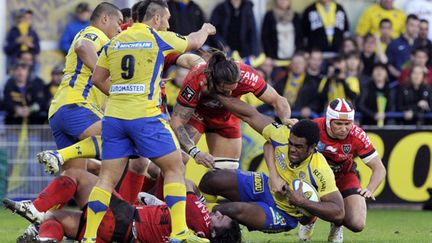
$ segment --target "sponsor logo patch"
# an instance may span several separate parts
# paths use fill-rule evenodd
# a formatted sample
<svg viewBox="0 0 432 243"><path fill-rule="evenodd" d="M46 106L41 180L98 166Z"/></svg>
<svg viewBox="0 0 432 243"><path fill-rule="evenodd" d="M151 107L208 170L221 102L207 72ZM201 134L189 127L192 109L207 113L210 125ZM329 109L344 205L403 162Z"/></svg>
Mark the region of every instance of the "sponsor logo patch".
<svg viewBox="0 0 432 243"><path fill-rule="evenodd" d="M131 84L127 85L112 85L110 90L110 94L143 94L145 91L145 85L141 84Z"/></svg>
<svg viewBox="0 0 432 243"><path fill-rule="evenodd" d="M186 101L190 102L194 96L195 95L195 91L191 88L188 86L187 85L181 94L181 95Z"/></svg>
<svg viewBox="0 0 432 243"><path fill-rule="evenodd" d="M177 33L176 32L176 36L181 39L184 40L185 40L187 39L183 36Z"/></svg>
<svg viewBox="0 0 432 243"><path fill-rule="evenodd" d="M287 166L285 162L285 154L281 153L277 153L275 156L275 158L277 162L282 170L286 170L287 168Z"/></svg>
<svg viewBox="0 0 432 243"><path fill-rule="evenodd" d="M90 40L94 41L98 38L96 34L88 33L87 32L84 36L84 38L90 39Z"/></svg>
<svg viewBox="0 0 432 243"><path fill-rule="evenodd" d="M130 42L122 43L117 41L117 42L114 43L113 48L114 50L127 49L149 49L153 47L153 43L151 42Z"/></svg>
<svg viewBox="0 0 432 243"><path fill-rule="evenodd" d="M276 122L272 122L272 125L277 128L280 128L282 125Z"/></svg>
<svg viewBox="0 0 432 243"><path fill-rule="evenodd" d="M253 178L254 176L254 194L262 193L264 190L263 183L263 179L260 173L254 173Z"/></svg>

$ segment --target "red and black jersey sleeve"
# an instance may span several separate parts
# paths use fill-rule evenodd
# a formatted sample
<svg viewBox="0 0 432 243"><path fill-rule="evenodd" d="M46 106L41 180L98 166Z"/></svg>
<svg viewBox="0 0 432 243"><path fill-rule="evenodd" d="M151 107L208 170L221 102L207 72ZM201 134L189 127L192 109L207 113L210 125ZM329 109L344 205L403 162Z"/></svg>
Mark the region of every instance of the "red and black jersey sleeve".
<svg viewBox="0 0 432 243"><path fill-rule="evenodd" d="M184 106L193 108L197 107L202 86L201 83L204 81L205 77L203 70L205 67L205 65L200 65L197 67L192 69L185 78L182 86L178 95L177 100L178 103Z"/></svg>
<svg viewBox="0 0 432 243"><path fill-rule="evenodd" d="M356 125L355 124L352 130L351 129L350 135L353 136L353 148L354 150L361 159L364 159L372 155L376 152L366 132L361 128Z"/></svg>
<svg viewBox="0 0 432 243"><path fill-rule="evenodd" d="M195 232L201 237L210 237L210 231L211 219L210 214L206 205L198 199L194 193L188 191L187 198L186 208L187 222L187 226Z"/></svg>
<svg viewBox="0 0 432 243"><path fill-rule="evenodd" d="M164 64L163 73L165 73L168 69L174 65L176 65L176 62L179 57L182 54L174 53L169 53L164 59Z"/></svg>
<svg viewBox="0 0 432 243"><path fill-rule="evenodd" d="M267 87L267 83L266 82L260 74L254 69L250 66L242 63L240 66L241 78L239 83L242 87L244 93L247 93L251 92L252 93L257 97L261 96L265 91Z"/></svg>

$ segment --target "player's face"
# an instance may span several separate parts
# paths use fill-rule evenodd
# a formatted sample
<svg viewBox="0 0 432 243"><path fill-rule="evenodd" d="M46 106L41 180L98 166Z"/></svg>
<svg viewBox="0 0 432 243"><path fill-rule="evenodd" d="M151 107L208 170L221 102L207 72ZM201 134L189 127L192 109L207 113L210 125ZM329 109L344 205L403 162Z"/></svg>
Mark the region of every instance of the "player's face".
<svg viewBox="0 0 432 243"><path fill-rule="evenodd" d="M169 11L168 8L164 8L161 13L159 21L159 25L157 29L159 31L166 31L168 30L170 26L169 23L169 19L171 16Z"/></svg>
<svg viewBox="0 0 432 243"><path fill-rule="evenodd" d="M353 126L353 122L352 121L340 120L333 120L330 125L331 129L331 132L334 137L338 139L344 139L347 137Z"/></svg>
<svg viewBox="0 0 432 243"><path fill-rule="evenodd" d="M288 142L288 157L290 162L293 163L299 163L303 161L310 155L311 151L310 147L308 146L306 138L300 137L295 136L294 134L290 134L290 136Z"/></svg>
<svg viewBox="0 0 432 243"><path fill-rule="evenodd" d="M214 230L215 230L218 232L219 232L224 229L231 227L232 221L233 220L229 217L225 215L223 215L218 211L217 211L211 215L211 224Z"/></svg>
<svg viewBox="0 0 432 243"><path fill-rule="evenodd" d="M107 35L110 39L117 35L117 34L121 32L121 28L120 26L123 22L123 18L121 12L119 11L115 14L113 14L107 17Z"/></svg>

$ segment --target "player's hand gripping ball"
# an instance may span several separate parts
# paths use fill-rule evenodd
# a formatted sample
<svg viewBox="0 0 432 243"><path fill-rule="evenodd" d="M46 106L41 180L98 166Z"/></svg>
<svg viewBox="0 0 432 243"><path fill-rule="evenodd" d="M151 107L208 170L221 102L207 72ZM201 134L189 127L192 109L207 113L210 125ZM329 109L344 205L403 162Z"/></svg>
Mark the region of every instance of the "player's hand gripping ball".
<svg viewBox="0 0 432 243"><path fill-rule="evenodd" d="M302 183L302 188L303 196L307 199L315 202L319 202L320 200L319 196L317 192L314 187L307 182L299 180L300 179L295 179L292 183L293 190L298 190L300 186L301 181ZM309 212L304 209L300 207L299 206L299 210L306 216L310 217L312 216Z"/></svg>

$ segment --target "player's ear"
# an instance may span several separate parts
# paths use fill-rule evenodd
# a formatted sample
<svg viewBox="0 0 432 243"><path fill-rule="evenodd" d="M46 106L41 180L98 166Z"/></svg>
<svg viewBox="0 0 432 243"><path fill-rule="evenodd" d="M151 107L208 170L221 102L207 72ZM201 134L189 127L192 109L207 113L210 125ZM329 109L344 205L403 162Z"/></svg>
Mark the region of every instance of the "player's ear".
<svg viewBox="0 0 432 243"><path fill-rule="evenodd" d="M101 19L102 23L105 24L109 21L108 20L109 16L106 14L105 13Z"/></svg>
<svg viewBox="0 0 432 243"><path fill-rule="evenodd" d="M161 22L161 15L158 13L154 15L153 20L155 22L156 26L159 26Z"/></svg>

